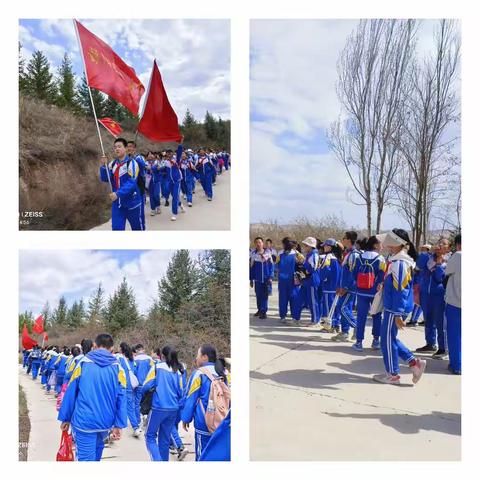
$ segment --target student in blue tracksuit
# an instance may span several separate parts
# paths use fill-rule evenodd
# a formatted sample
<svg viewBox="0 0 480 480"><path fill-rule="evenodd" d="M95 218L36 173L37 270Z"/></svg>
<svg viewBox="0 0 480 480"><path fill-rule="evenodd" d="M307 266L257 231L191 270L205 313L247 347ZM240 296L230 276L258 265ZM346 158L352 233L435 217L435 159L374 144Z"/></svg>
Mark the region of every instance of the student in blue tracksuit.
<svg viewBox="0 0 480 480"><path fill-rule="evenodd" d="M342 253L341 247L335 239L329 237L322 245L324 255L320 262L319 268L320 280L323 298L321 316L327 319L335 299L336 291L339 285L341 270L340 260ZM322 331L326 333L334 331L338 333L340 329L340 319L336 307L331 319L331 324L326 323Z"/></svg>
<svg viewBox="0 0 480 480"><path fill-rule="evenodd" d="M257 302L257 311L255 315L262 319L267 319L269 289L270 291L274 273L273 262L271 255L265 250L263 238L257 237L254 241L255 247L255 251L250 254L250 286L254 288Z"/></svg>
<svg viewBox="0 0 480 480"><path fill-rule="evenodd" d="M35 380L37 378L41 362L41 358L42 354L40 347L37 345L35 345L32 350L29 356L31 360L31 365L32 379Z"/></svg>
<svg viewBox="0 0 480 480"><path fill-rule="evenodd" d="M48 346L44 348L44 350L42 356L41 367L40 365L41 382L42 388L46 389L47 385L48 376L47 371L47 365L50 359L50 353L51 347Z"/></svg>
<svg viewBox="0 0 480 480"><path fill-rule="evenodd" d="M45 366L46 370L47 381L46 386L46 393L49 394L51 390L52 385L51 380L54 373L54 365L57 360L59 353L58 354L59 347L55 346L51 348L50 354Z"/></svg>
<svg viewBox="0 0 480 480"><path fill-rule="evenodd" d="M304 304L310 311L311 319L311 325L319 325L320 319L321 318L318 294L318 288L320 284L320 279L319 264L320 260L317 248L317 240L312 237L308 237L301 242L305 249L303 266L305 273L305 277L303 280L301 288L301 297L303 298ZM297 311L295 320L300 320L300 312Z"/></svg>
<svg viewBox="0 0 480 480"><path fill-rule="evenodd" d="M295 243L289 236L282 239L283 250L281 250L277 256L278 284L279 306L279 314L281 323L285 323L289 307L291 316L295 308L294 305L300 294L301 287L295 281L295 274L296 268L299 263L303 264L304 258L295 248Z"/></svg>
<svg viewBox="0 0 480 480"><path fill-rule="evenodd" d="M132 385L132 377L135 375L136 365L131 347L126 342L122 342L120 345L121 354L117 355L119 362L126 374L126 386L127 408L127 416L133 430L133 434L136 438L140 436L141 430L135 407L135 389Z"/></svg>
<svg viewBox="0 0 480 480"><path fill-rule="evenodd" d="M22 366L25 370L28 365L28 359L31 352L31 350L29 349L23 349L22 353L23 357L23 361Z"/></svg>
<svg viewBox="0 0 480 480"><path fill-rule="evenodd" d="M362 253L360 254L353 273L356 278L357 288L357 307L356 330L356 341L352 347L357 351L362 352L366 323L370 308L376 293L381 287L384 277L386 269L386 262L383 256L378 253L381 249L381 244L376 236L372 236L362 243ZM380 349L381 319L382 313L379 312L372 316L372 333L373 339L371 347L376 350Z"/></svg>
<svg viewBox="0 0 480 480"><path fill-rule="evenodd" d="M400 378L399 357L408 364L412 372L414 385L419 381L426 367L426 361L415 357L413 353L397 338L398 329L402 330L405 325L405 320L413 308L413 275L417 253L410 240L407 232L401 229L394 229L386 234L377 235L378 240L389 250L389 263L383 284L384 317L381 328L381 347L386 374L374 375L373 379L378 382L395 385L400 384Z"/></svg>
<svg viewBox="0 0 480 480"><path fill-rule="evenodd" d="M184 391L183 378L183 367L179 361L177 352L171 346L167 346L162 349L160 359L151 368L142 387L142 392L144 396L150 389L155 388L152 400L152 407L148 416L145 434L146 445L152 461L169 461L169 448L171 433L179 410L183 402Z"/></svg>
<svg viewBox="0 0 480 480"><path fill-rule="evenodd" d="M455 252L449 259L445 270L446 280L446 290L445 299L446 305L445 312L447 331L447 339L449 359L449 363L448 368L450 372L457 375L461 375L461 236L459 233L455 238Z"/></svg>
<svg viewBox="0 0 480 480"><path fill-rule="evenodd" d="M148 151L147 158L146 167L148 188L150 209L151 209L150 215L153 216L161 213L160 200L160 184L161 182L160 165L159 161L155 159L154 153Z"/></svg>
<svg viewBox="0 0 480 480"><path fill-rule="evenodd" d="M134 373L139 383L138 387L134 390L135 394L135 410L139 426L141 424L141 420L140 405L142 397L142 391L141 387L143 386L145 379L154 363L153 359L148 355L145 352L144 348L142 344L137 344L135 347L135 353L134 357L135 363L135 368Z"/></svg>
<svg viewBox="0 0 480 480"><path fill-rule="evenodd" d="M70 355L70 350L68 347L64 347L62 352L58 356L52 368L56 371L56 379L55 392L55 396L58 396L61 390L63 383L66 368L66 364Z"/></svg>
<svg viewBox="0 0 480 480"><path fill-rule="evenodd" d="M181 166L182 170L182 182L185 196L189 207L192 207L193 203L193 193L197 174L198 174L194 163L193 156L190 150L185 153L183 153Z"/></svg>
<svg viewBox="0 0 480 480"><path fill-rule="evenodd" d="M205 413L207 409L209 396L210 392L211 382L207 375L198 369L193 372L189 382L187 397L181 414L181 418L184 430L188 431L189 425L193 419L195 431L195 457L198 462L212 435L209 431L205 421ZM195 362L198 368L205 368L216 378L220 378L230 387L230 377L225 367L225 361L218 357L216 349L212 345L206 344L199 348Z"/></svg>
<svg viewBox="0 0 480 480"><path fill-rule="evenodd" d="M417 267L423 275L423 302L422 309L425 322L425 333L426 345L417 349L416 352L421 353L433 352L433 358L444 358L446 355L446 343L445 334L446 330L445 317L445 289L444 285L446 264L450 255L450 244L449 240L445 238L441 238L435 247L433 253L421 253L417 262Z"/></svg>
<svg viewBox="0 0 480 480"><path fill-rule="evenodd" d="M337 306L341 321L341 332L331 338L332 341L348 341L349 327L356 328L356 321L352 311L354 301L356 294L356 279L353 273L355 269L360 253L355 247L358 235L356 231L347 231L342 239L342 243L345 248L345 254L342 262L339 285L335 294L339 296Z"/></svg>
<svg viewBox="0 0 480 480"><path fill-rule="evenodd" d="M167 150L167 170L169 181L170 194L172 198L172 215L171 220L175 222L178 212L178 206L184 214L185 210L180 200L181 184L182 177L181 168L181 162L183 150L183 146L181 142L177 148L175 157L172 150Z"/></svg>
<svg viewBox="0 0 480 480"><path fill-rule="evenodd" d="M212 162L209 156L207 156L204 148L201 148L199 152L199 156L196 167L199 175L200 182L208 200L211 201L213 197L213 180L215 172L215 167Z"/></svg>
<svg viewBox="0 0 480 480"><path fill-rule="evenodd" d="M78 344L71 348L71 357L66 366L64 379L62 383L68 385L74 370L78 364L78 363L84 356L81 348Z"/></svg>
<svg viewBox="0 0 480 480"><path fill-rule="evenodd" d="M125 139L121 138L117 138L114 143L115 159L106 166L104 164L106 161L106 157L102 157L102 164L100 168L100 178L102 182L110 182L113 191L108 195L112 203L112 230L125 230L126 222L128 221L132 230L142 230L142 215L141 206L143 198L138 185L137 180L139 173L139 167L137 162L132 158L127 155L127 143Z"/></svg>
<svg viewBox="0 0 480 480"><path fill-rule="evenodd" d="M133 141L127 141L127 153L129 157L134 159L139 167L139 171L137 181L139 188L141 199L141 212L142 230L145 230L145 215L146 187L145 189L146 181L146 163L144 158L141 154L137 154L136 149L136 143Z"/></svg>
<svg viewBox="0 0 480 480"><path fill-rule="evenodd" d="M188 384L187 377L187 371L186 366L182 364L183 369L182 376L182 384L184 389L183 392L182 399L172 430L170 438L170 443L171 453L177 454L178 461L183 461L186 456L187 456L188 452L185 448L182 440L179 434L178 430L178 426L181 420L181 412L184 406L186 397Z"/></svg>
<svg viewBox="0 0 480 480"><path fill-rule="evenodd" d="M108 436L111 429L113 439L120 439L122 429L127 427L126 395L126 376L116 357L112 354L113 340L109 334L101 334L96 337L94 350L90 351L77 365L72 375L59 411L58 418L61 422L61 431L68 431L71 426L76 448L77 461L101 461L105 440Z"/></svg>

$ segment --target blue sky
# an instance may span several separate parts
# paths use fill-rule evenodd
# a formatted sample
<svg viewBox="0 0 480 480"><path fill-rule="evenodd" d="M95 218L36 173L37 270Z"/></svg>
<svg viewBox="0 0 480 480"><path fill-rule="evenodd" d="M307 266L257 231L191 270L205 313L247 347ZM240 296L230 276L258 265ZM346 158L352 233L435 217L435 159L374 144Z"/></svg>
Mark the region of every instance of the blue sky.
<svg viewBox="0 0 480 480"><path fill-rule="evenodd" d="M365 207L356 205L351 201L356 199L354 191L346 176L344 168L329 150L326 138L326 132L332 122L337 119L341 111L335 88L337 77L336 62L348 36L356 27L358 20L252 20L250 31L250 218L252 223L269 220L287 223L301 216L321 218L325 215L334 214L344 219L348 226L365 228ZM417 50L421 56L429 53L433 46L435 21L422 21L417 38ZM406 225L392 208L387 208L383 222L383 228L392 228Z"/></svg>
<svg viewBox="0 0 480 480"><path fill-rule="evenodd" d="M135 69L146 89L154 58L156 58L171 103L181 122L188 107L197 119L203 119L206 110L225 119L230 119L230 22L225 20L105 20L78 19L84 26L111 46L120 57ZM47 19L35 20L20 19L19 24L19 39L23 47L22 54L28 60L35 50L42 50L48 57L52 65L52 73L56 73L65 52L71 57L76 75L80 78L83 72L83 67L72 19Z"/></svg>
<svg viewBox="0 0 480 480"><path fill-rule="evenodd" d="M140 311L145 314L157 295L157 284L166 271L173 250L20 250L19 310L29 310L38 315L47 299L53 309L57 305L60 296L64 295L69 303L83 298L86 302L101 281L106 293L106 298L114 292L124 277L135 292ZM198 250L190 250L191 255L194 259L201 251Z"/></svg>

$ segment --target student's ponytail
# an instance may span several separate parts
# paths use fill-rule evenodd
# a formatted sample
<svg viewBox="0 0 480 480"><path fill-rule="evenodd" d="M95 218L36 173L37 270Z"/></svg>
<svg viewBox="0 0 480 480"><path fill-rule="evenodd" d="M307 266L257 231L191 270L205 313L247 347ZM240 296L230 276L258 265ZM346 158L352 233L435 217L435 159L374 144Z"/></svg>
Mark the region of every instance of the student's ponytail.
<svg viewBox="0 0 480 480"><path fill-rule="evenodd" d="M217 352L214 346L209 344L203 344L200 349L202 355L206 355L208 357L208 361L214 364L217 375L221 377L226 377L226 363L224 359L220 357L217 357Z"/></svg>
<svg viewBox="0 0 480 480"><path fill-rule="evenodd" d="M120 345L120 347L122 354L130 361L134 361L132 349L131 348L126 342L122 342Z"/></svg>
<svg viewBox="0 0 480 480"><path fill-rule="evenodd" d="M161 352L163 357L164 357L167 364L175 373L179 371L183 374L184 370L183 365L179 362L178 358L178 354L176 350L170 346L166 345L168 346L163 347Z"/></svg>
<svg viewBox="0 0 480 480"><path fill-rule="evenodd" d="M392 231L398 236L402 239L406 241L408 246L408 250L407 252L410 257L415 261L417 260L418 256L416 249L410 239L408 234L409 233L402 229L393 229Z"/></svg>

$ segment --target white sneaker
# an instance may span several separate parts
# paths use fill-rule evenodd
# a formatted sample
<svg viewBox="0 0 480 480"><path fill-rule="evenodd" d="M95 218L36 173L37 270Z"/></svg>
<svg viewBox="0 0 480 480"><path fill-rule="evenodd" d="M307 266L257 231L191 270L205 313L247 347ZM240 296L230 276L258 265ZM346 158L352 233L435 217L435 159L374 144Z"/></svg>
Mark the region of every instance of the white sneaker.
<svg viewBox="0 0 480 480"><path fill-rule="evenodd" d="M188 206L191 207L192 207L192 203L190 202L188 202Z"/></svg>
<svg viewBox="0 0 480 480"><path fill-rule="evenodd" d="M180 204L180 209L182 213L185 213L185 209L182 204L181 206Z"/></svg>
<svg viewBox="0 0 480 480"><path fill-rule="evenodd" d="M333 341L338 342L347 342L349 341L348 334L346 333L341 332L331 337L332 342Z"/></svg>
<svg viewBox="0 0 480 480"><path fill-rule="evenodd" d="M156 213L153 209L150 213L150 216L155 216Z"/></svg>
<svg viewBox="0 0 480 480"><path fill-rule="evenodd" d="M412 380L414 384L418 383L418 382L421 378L425 370L426 366L426 360L417 358L414 365L410 367L412 371L412 376L413 374Z"/></svg>
<svg viewBox="0 0 480 480"><path fill-rule="evenodd" d="M372 377L375 382L394 385L399 385L400 383L400 375L392 375L388 373L384 374L381 374L375 375Z"/></svg>
<svg viewBox="0 0 480 480"><path fill-rule="evenodd" d="M161 213L161 208L159 207L156 208L156 213L159 214Z"/></svg>
<svg viewBox="0 0 480 480"><path fill-rule="evenodd" d="M134 437L138 438L140 435L142 431L142 430L139 426L138 428L134 430L133 435Z"/></svg>
<svg viewBox="0 0 480 480"><path fill-rule="evenodd" d="M172 216L171 219L171 221L176 221L177 217L176 219L176 216Z"/></svg>

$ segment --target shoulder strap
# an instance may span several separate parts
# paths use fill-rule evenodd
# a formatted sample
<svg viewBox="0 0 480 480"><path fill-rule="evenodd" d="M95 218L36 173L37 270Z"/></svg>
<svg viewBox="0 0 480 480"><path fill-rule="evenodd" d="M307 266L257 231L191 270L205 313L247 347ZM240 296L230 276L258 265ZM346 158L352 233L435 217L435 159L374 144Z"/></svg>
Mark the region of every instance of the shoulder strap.
<svg viewBox="0 0 480 480"><path fill-rule="evenodd" d="M198 370L206 375L210 380L212 382L217 379L213 376L213 375L207 368L201 367Z"/></svg>

